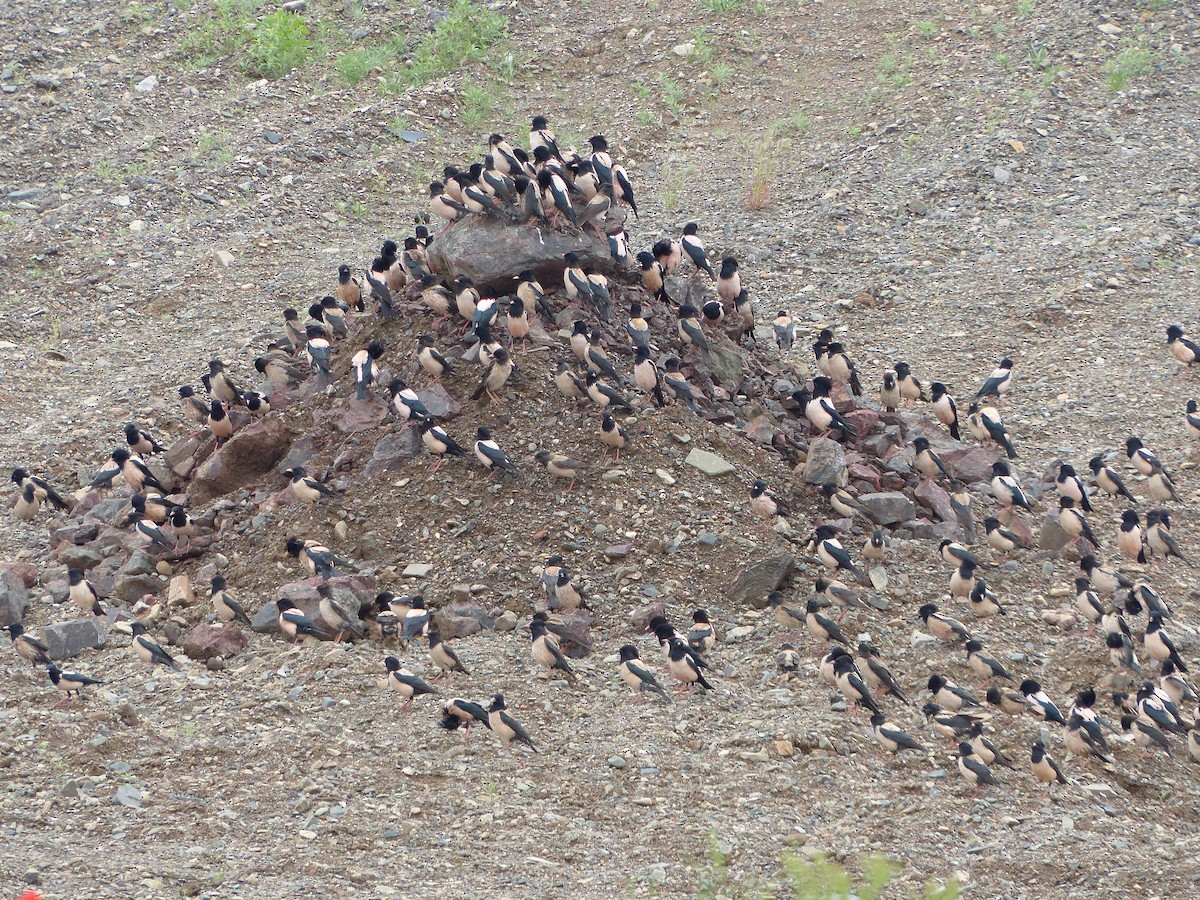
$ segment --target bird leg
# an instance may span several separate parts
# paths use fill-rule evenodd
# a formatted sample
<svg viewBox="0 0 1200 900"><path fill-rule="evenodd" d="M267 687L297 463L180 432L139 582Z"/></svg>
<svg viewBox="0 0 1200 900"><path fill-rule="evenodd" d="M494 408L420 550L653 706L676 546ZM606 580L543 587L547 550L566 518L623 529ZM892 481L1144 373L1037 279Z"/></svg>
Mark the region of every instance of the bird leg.
<svg viewBox="0 0 1200 900"><path fill-rule="evenodd" d="M489 389L487 389L486 392L493 405L500 405L501 401L499 397Z"/></svg>
<svg viewBox="0 0 1200 900"><path fill-rule="evenodd" d="M445 460L445 456L439 456L434 458L429 467L427 475L432 476L438 471Z"/></svg>

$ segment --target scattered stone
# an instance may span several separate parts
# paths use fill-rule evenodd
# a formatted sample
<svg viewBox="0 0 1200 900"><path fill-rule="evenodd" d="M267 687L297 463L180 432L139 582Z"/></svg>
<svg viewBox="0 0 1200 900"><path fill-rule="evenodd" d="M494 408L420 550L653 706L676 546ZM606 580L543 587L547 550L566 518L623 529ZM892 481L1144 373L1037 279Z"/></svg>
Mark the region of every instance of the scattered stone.
<svg viewBox="0 0 1200 900"><path fill-rule="evenodd" d="M159 85L159 81L156 75L150 75L140 81L136 84L134 89L137 94L144 95L150 93Z"/></svg>
<svg viewBox="0 0 1200 900"><path fill-rule="evenodd" d="M424 564L412 563L407 565L401 573L403 577L423 578L430 574L433 569L432 564Z"/></svg>
<svg viewBox="0 0 1200 900"><path fill-rule="evenodd" d="M116 790L113 799L116 804L129 808L137 809L142 807L143 801L143 795L141 791L132 785L120 785Z"/></svg>
<svg viewBox="0 0 1200 900"><path fill-rule="evenodd" d="M742 603L748 603L755 609L766 608L768 595L779 588L791 573L797 561L792 554L779 554L759 561L744 568L736 577L731 587L730 599Z"/></svg>
<svg viewBox="0 0 1200 900"><path fill-rule="evenodd" d="M416 392L418 398L425 406L431 416L440 420L448 420L458 417L462 411L461 405L448 393L444 386L439 383L435 383ZM416 431L415 427L409 430Z"/></svg>
<svg viewBox="0 0 1200 900"><path fill-rule="evenodd" d="M707 475L714 477L718 477L734 472L734 467L721 457L711 452L693 448L686 457L685 462Z"/></svg>
<svg viewBox="0 0 1200 900"><path fill-rule="evenodd" d="M935 514L941 521L956 521L955 514L948 493L931 479L923 479L918 486L914 493L916 500Z"/></svg>
<svg viewBox="0 0 1200 900"><path fill-rule="evenodd" d="M248 645L248 640L242 629L234 624L221 626L200 624L192 628L183 638L183 651L189 658L199 661L205 661L215 658L229 658L243 651Z"/></svg>
<svg viewBox="0 0 1200 900"><path fill-rule="evenodd" d="M769 416L764 414L758 416L749 422L745 429L745 435L748 439L757 443L768 445L772 443L776 432L775 424Z"/></svg>
<svg viewBox="0 0 1200 900"><path fill-rule="evenodd" d="M664 485L671 486L675 484L676 480L670 473L663 469L660 468L655 470L655 474Z"/></svg>
<svg viewBox="0 0 1200 900"><path fill-rule="evenodd" d="M847 481L847 466L844 450L839 443L827 438L817 438L810 444L807 458L804 465L804 479L807 483L820 485L832 483L843 487Z"/></svg>
<svg viewBox="0 0 1200 900"><path fill-rule="evenodd" d="M172 607L191 606L195 601L195 595L187 575L177 575L170 580L168 587L168 606Z"/></svg>
<svg viewBox="0 0 1200 900"><path fill-rule="evenodd" d="M579 256L581 266L612 274L614 269L605 233L624 222L625 212L614 205L596 233L589 229L581 233L570 234L556 229L516 228L489 217L476 217L440 231L428 254L430 267L449 280L461 276L470 277L479 290L491 289L501 294L511 291L514 277L523 270L531 268L542 284L562 283L564 267L563 256L572 251Z"/></svg>
<svg viewBox="0 0 1200 900"><path fill-rule="evenodd" d="M630 555L632 551L632 545L628 543L610 546L604 549L601 553L608 559L622 559Z"/></svg>
<svg viewBox="0 0 1200 900"><path fill-rule="evenodd" d="M939 454L950 469L956 479L966 484L990 480L992 476L992 466L1001 457L995 452L979 446L963 450L939 451Z"/></svg>
<svg viewBox="0 0 1200 900"><path fill-rule="evenodd" d="M29 596L28 591L16 574L10 569L0 569L0 626L23 621L22 620L29 603Z"/></svg>
<svg viewBox="0 0 1200 900"><path fill-rule="evenodd" d="M860 495L857 500L865 509L869 517L878 525L887 526L899 524L912 520L916 514L916 507L912 500L901 492L881 492Z"/></svg>
<svg viewBox="0 0 1200 900"><path fill-rule="evenodd" d="M663 603L659 602L655 602L648 605L636 608L630 614L630 622L634 629L639 632L644 632L649 630L649 624L650 620L656 617L665 615L665 607Z"/></svg>
<svg viewBox="0 0 1200 900"><path fill-rule="evenodd" d="M1059 525L1057 514L1051 514L1043 521L1038 538L1038 549L1056 553L1060 552L1073 538Z"/></svg>
<svg viewBox="0 0 1200 900"><path fill-rule="evenodd" d="M518 617L516 613L510 610L506 610L496 617L494 624L494 630L497 632L507 633L515 630L518 623Z"/></svg>
<svg viewBox="0 0 1200 900"><path fill-rule="evenodd" d="M734 643L753 634L756 629L752 626L738 626L726 632L725 637L725 642L730 643Z"/></svg>
<svg viewBox="0 0 1200 900"><path fill-rule="evenodd" d="M194 504L201 504L244 486L271 470L286 453L293 440L280 419L268 417L237 432L221 448L197 468L191 484L192 500Z"/></svg>
<svg viewBox="0 0 1200 900"><path fill-rule="evenodd" d="M52 542L57 544L68 543L76 545L83 545L95 540L99 532L99 526L93 522L88 524L69 525L55 530L51 536Z"/></svg>
<svg viewBox="0 0 1200 900"><path fill-rule="evenodd" d="M107 640L105 630L96 616L87 617L55 623L41 627L40 638L47 648L52 659L59 660L71 658L86 650L105 648Z"/></svg>
<svg viewBox="0 0 1200 900"><path fill-rule="evenodd" d="M69 544L63 546L56 554L58 561L68 568L76 568L87 570L99 565L103 559L100 553L88 546L78 546Z"/></svg>
<svg viewBox="0 0 1200 900"><path fill-rule="evenodd" d="M402 471L406 466L406 462L420 453L421 445L420 433L415 426L385 435L375 446L371 458L364 471L364 475L373 476L384 473Z"/></svg>
<svg viewBox="0 0 1200 900"><path fill-rule="evenodd" d="M609 758L608 763L609 766L616 769L622 769L626 768L627 763L625 759L620 756L615 755Z"/></svg>

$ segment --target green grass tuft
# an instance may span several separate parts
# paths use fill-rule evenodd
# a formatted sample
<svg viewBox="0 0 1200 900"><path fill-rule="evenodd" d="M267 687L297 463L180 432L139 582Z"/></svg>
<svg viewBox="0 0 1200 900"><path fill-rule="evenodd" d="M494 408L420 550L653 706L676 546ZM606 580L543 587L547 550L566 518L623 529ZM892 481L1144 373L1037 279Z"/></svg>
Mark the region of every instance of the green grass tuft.
<svg viewBox="0 0 1200 900"><path fill-rule="evenodd" d="M1149 74L1152 70L1153 56L1149 50L1141 47L1127 47L1106 63L1103 68L1109 88L1115 92L1125 90L1132 82Z"/></svg>
<svg viewBox="0 0 1200 900"><path fill-rule="evenodd" d="M305 65L315 48L308 24L302 16L279 9L258 20L252 28L246 50L249 72L273 80L283 77L293 69Z"/></svg>
<svg viewBox="0 0 1200 900"><path fill-rule="evenodd" d="M445 18L419 43L413 56L408 74L410 84L419 85L451 73L468 64L487 61L490 48L508 37L508 19L475 0L455 0Z"/></svg>
<svg viewBox="0 0 1200 900"><path fill-rule="evenodd" d="M717 14L727 13L736 10L742 6L744 0L700 0L699 4L702 9L710 13Z"/></svg>

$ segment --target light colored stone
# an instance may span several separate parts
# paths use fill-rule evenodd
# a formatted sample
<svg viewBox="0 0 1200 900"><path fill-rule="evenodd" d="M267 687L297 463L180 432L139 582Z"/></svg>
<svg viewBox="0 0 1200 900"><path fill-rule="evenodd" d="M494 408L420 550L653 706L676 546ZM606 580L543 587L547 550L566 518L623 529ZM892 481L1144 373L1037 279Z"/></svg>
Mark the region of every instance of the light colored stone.
<svg viewBox="0 0 1200 900"><path fill-rule="evenodd" d="M693 447L684 461L707 475L714 477L719 477L733 472L734 468L729 462L716 454Z"/></svg>

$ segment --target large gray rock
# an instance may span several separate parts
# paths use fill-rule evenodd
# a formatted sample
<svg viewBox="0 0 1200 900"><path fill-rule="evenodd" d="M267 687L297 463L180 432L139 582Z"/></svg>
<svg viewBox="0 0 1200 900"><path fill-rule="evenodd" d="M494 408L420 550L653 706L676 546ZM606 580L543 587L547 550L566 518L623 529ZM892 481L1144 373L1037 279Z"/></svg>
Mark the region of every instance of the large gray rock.
<svg viewBox="0 0 1200 900"><path fill-rule="evenodd" d="M479 604L469 601L455 601L436 611L433 615L434 620L444 638L460 637L486 630L493 629L495 618L489 614Z"/></svg>
<svg viewBox="0 0 1200 900"><path fill-rule="evenodd" d="M880 492L860 495L858 499L860 504L865 508L868 515L877 525L886 526L902 523L914 519L916 514L916 507L912 500L902 493L898 492Z"/></svg>
<svg viewBox="0 0 1200 900"><path fill-rule="evenodd" d="M843 447L837 442L828 438L817 438L810 444L804 468L804 479L807 483L823 485L830 482L840 487L847 483L847 464Z"/></svg>
<svg viewBox="0 0 1200 900"><path fill-rule="evenodd" d="M766 608L768 595L779 588L791 573L796 563L795 557L790 554L778 554L748 565L736 577L730 589L731 598L736 601L750 604L755 609Z"/></svg>
<svg viewBox="0 0 1200 900"><path fill-rule="evenodd" d="M46 646L52 659L61 660L76 656L85 650L104 648L108 639L99 619L94 616L81 618L44 626L41 630L41 639Z"/></svg>
<svg viewBox="0 0 1200 900"><path fill-rule="evenodd" d="M123 524L133 510L127 497L113 497L99 501L85 514L85 522L98 522L105 525L114 526Z"/></svg>
<svg viewBox="0 0 1200 900"><path fill-rule="evenodd" d="M146 574L137 575L118 575L114 582L113 597L127 603L131 603L141 599L145 595L149 594L153 595L158 593L163 586L156 576Z"/></svg>
<svg viewBox="0 0 1200 900"><path fill-rule="evenodd" d="M131 576L151 574L157 572L157 559L145 550L138 549L134 551L118 571L120 575Z"/></svg>
<svg viewBox="0 0 1200 900"><path fill-rule="evenodd" d="M918 503L934 512L943 521L955 521L956 517L948 493L933 481L926 479L921 482L913 493Z"/></svg>
<svg viewBox="0 0 1200 900"><path fill-rule="evenodd" d="M27 590L17 575L8 569L0 569L0 626L21 622L29 603L29 596Z"/></svg>
<svg viewBox="0 0 1200 900"><path fill-rule="evenodd" d="M192 482L192 500L195 505L203 504L214 498L231 492L248 484L272 469L287 452L293 439L280 420L268 417L239 431L197 469Z"/></svg>
<svg viewBox="0 0 1200 900"><path fill-rule="evenodd" d="M418 398L425 406L431 416L439 420L447 420L452 419L460 415L462 410L461 406L447 391L439 382L417 391Z"/></svg>
<svg viewBox="0 0 1200 900"><path fill-rule="evenodd" d="M69 568L76 568L87 570L99 565L103 558L100 553L88 546L79 546L68 544L61 548L56 554L60 563Z"/></svg>
<svg viewBox="0 0 1200 900"><path fill-rule="evenodd" d="M407 460L411 459L420 453L421 444L420 433L414 425L386 435L376 444L363 474L368 477L387 472L396 472L403 469Z"/></svg>
<svg viewBox="0 0 1200 900"><path fill-rule="evenodd" d="M588 227L580 234L569 234L559 230L534 227L516 227L488 217L472 215L441 230L429 251L430 267L448 281L459 276L471 277L478 289L489 289L499 294L510 293L515 287L515 276L524 269L532 269L540 282L548 288L554 285L561 287L565 254L571 251L579 255L581 266L591 267L611 275L615 271L604 229L615 228L624 221L624 209L613 208L602 228Z"/></svg>
<svg viewBox="0 0 1200 900"><path fill-rule="evenodd" d="M86 544L95 539L99 532L99 526L93 522L86 524L68 525L55 530L51 537L53 542L57 544L68 543L78 545Z"/></svg>

